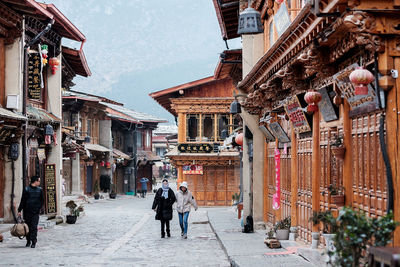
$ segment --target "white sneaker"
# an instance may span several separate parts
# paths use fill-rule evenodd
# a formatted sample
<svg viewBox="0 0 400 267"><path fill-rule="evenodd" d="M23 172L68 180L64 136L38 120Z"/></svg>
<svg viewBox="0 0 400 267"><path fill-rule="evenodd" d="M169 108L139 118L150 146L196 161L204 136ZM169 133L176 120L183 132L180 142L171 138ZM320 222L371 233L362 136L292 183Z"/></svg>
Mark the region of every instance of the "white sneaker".
<svg viewBox="0 0 400 267"><path fill-rule="evenodd" d="M187 239L187 234L184 234L183 237L183 239Z"/></svg>

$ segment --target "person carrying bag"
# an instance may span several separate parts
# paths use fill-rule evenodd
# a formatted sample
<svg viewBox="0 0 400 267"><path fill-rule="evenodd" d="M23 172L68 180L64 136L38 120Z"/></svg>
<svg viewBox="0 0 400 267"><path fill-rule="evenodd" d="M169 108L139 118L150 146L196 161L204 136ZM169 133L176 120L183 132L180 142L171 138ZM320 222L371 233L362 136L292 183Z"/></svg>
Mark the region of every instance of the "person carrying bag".
<svg viewBox="0 0 400 267"><path fill-rule="evenodd" d="M19 216L17 219L17 223L11 228L10 233L13 236L22 239L28 235L29 233L29 229L28 225L24 222L22 218Z"/></svg>

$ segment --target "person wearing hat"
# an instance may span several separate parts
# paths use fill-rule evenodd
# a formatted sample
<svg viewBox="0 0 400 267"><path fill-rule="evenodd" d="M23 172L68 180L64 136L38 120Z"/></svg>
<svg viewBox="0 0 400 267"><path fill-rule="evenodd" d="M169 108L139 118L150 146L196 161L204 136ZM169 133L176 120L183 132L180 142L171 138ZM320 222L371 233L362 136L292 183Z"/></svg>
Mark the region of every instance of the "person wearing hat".
<svg viewBox="0 0 400 267"><path fill-rule="evenodd" d="M172 220L173 214L172 207L176 200L173 190L169 187L167 179L163 179L162 183L162 187L158 189L153 202L152 208L156 213L155 219L160 220L161 224L161 238L165 238L165 233L164 229L166 228L167 237L171 237L170 230L170 220Z"/></svg>
<svg viewBox="0 0 400 267"><path fill-rule="evenodd" d="M37 242L37 229L39 218L40 211L44 203L43 189L39 186L40 184L40 176L32 176L30 181L30 185L24 189L20 204L18 208L18 216L21 217L21 211L23 211L23 217L25 222L29 228L29 232L26 237L27 241L26 247L32 246L30 247L34 249Z"/></svg>
<svg viewBox="0 0 400 267"><path fill-rule="evenodd" d="M196 211L198 208L197 204L192 194L188 189L187 181L183 181L180 185L179 187L179 191L176 193L177 209L181 230L181 234L182 238L187 239L188 223L188 219L189 213L191 209L191 205L193 205Z"/></svg>

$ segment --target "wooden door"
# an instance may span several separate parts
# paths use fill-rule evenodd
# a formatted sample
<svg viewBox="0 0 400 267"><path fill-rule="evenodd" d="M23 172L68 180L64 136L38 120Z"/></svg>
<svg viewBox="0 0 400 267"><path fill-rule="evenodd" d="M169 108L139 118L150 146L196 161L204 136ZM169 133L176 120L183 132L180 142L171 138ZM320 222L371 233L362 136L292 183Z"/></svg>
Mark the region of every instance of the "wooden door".
<svg viewBox="0 0 400 267"><path fill-rule="evenodd" d="M216 202L216 178L217 172L216 167L212 166L208 166L206 167L205 178L205 183L206 193L205 191L206 197L206 206L215 206Z"/></svg>
<svg viewBox="0 0 400 267"><path fill-rule="evenodd" d="M72 162L69 158L69 160L63 160L63 175L65 190L65 195L70 195L72 190Z"/></svg>
<svg viewBox="0 0 400 267"><path fill-rule="evenodd" d="M88 193L88 194L92 193L93 183L93 166L87 166L86 171L86 193Z"/></svg>
<svg viewBox="0 0 400 267"><path fill-rule="evenodd" d="M286 152L286 154L284 149L280 149L281 156L280 163L281 170L280 174L281 180L281 218L283 219L291 215L291 152L290 148L287 148Z"/></svg>
<svg viewBox="0 0 400 267"><path fill-rule="evenodd" d="M3 218L4 216L4 201L5 187L5 183L4 166L5 162L3 148L0 152L0 218ZM12 178L11 176L10 178Z"/></svg>
<svg viewBox="0 0 400 267"><path fill-rule="evenodd" d="M273 196L275 192L275 161L274 157L275 143L270 143L268 144L267 153L267 162L266 164L268 165L267 170L267 177L268 175L267 182L268 180L267 189L268 204L267 213L267 223L271 226L273 226L276 222L276 218L275 213L273 209Z"/></svg>
<svg viewBox="0 0 400 267"><path fill-rule="evenodd" d="M298 148L297 154L298 158L298 197L296 205L297 205L297 213L299 233L299 238L307 242L311 242L312 223L308 220L312 215L312 138L306 138L302 139L299 139L297 144Z"/></svg>

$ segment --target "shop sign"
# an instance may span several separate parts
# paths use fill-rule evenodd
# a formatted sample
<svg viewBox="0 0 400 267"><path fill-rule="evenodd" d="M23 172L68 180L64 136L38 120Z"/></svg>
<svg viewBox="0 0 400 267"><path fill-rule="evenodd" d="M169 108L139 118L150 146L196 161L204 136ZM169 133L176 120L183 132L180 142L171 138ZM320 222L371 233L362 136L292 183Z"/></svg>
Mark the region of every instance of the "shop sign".
<svg viewBox="0 0 400 267"><path fill-rule="evenodd" d="M273 196L273 208L274 210L278 210L280 207L280 154L279 149L276 148L275 151L275 157L274 155L275 161L275 167L276 167L275 171L276 175L275 188L275 193Z"/></svg>
<svg viewBox="0 0 400 267"><path fill-rule="evenodd" d="M287 114L293 126L295 133L302 133L311 131L311 129L309 125L305 115L302 109L299 101L297 96L296 95L288 99L287 103L284 107Z"/></svg>
<svg viewBox="0 0 400 267"><path fill-rule="evenodd" d="M29 53L28 58L28 97L31 99L39 100L41 99L42 89L42 80L41 69L42 71L41 57L39 53L35 52L33 53Z"/></svg>
<svg viewBox="0 0 400 267"><path fill-rule="evenodd" d="M202 175L203 173L203 166L201 165L184 165L183 168L183 174L197 174Z"/></svg>
<svg viewBox="0 0 400 267"><path fill-rule="evenodd" d="M282 4L274 17L275 26L278 34L278 37L281 36L290 25L291 24L291 20L287 9L286 4Z"/></svg>
<svg viewBox="0 0 400 267"><path fill-rule="evenodd" d="M260 125L259 128L263 133L265 135L266 139L267 142L271 142L275 141L275 138L267 128L265 125Z"/></svg>
<svg viewBox="0 0 400 267"><path fill-rule="evenodd" d="M279 142L284 143L290 142L290 140L289 138L278 122L274 122L269 124L269 128L276 139L278 139Z"/></svg>
<svg viewBox="0 0 400 267"><path fill-rule="evenodd" d="M46 213L48 214L55 213L57 212L57 208L56 197L57 196L56 191L56 165L54 164L46 164L45 167L45 183L46 203Z"/></svg>
<svg viewBox="0 0 400 267"><path fill-rule="evenodd" d="M178 146L178 150L183 153L211 153L213 150L213 146L209 144L179 144Z"/></svg>
<svg viewBox="0 0 400 267"><path fill-rule="evenodd" d="M46 160L45 149L41 148L40 148L37 150L37 156L40 162L42 162L45 158Z"/></svg>
<svg viewBox="0 0 400 267"><path fill-rule="evenodd" d="M345 69L332 76L335 80L336 84L341 92L342 97L346 98L350 106L349 116L352 117L373 111L377 109L377 97L373 88L370 83L368 86L368 95L355 95L355 89L352 83L350 82L349 77L350 73L357 67L360 67L356 62Z"/></svg>
<svg viewBox="0 0 400 267"><path fill-rule="evenodd" d="M323 88L318 91L321 93L322 98L320 102L318 104L319 109L325 121L327 122L339 119L336 113L331 100L328 93L326 88Z"/></svg>

